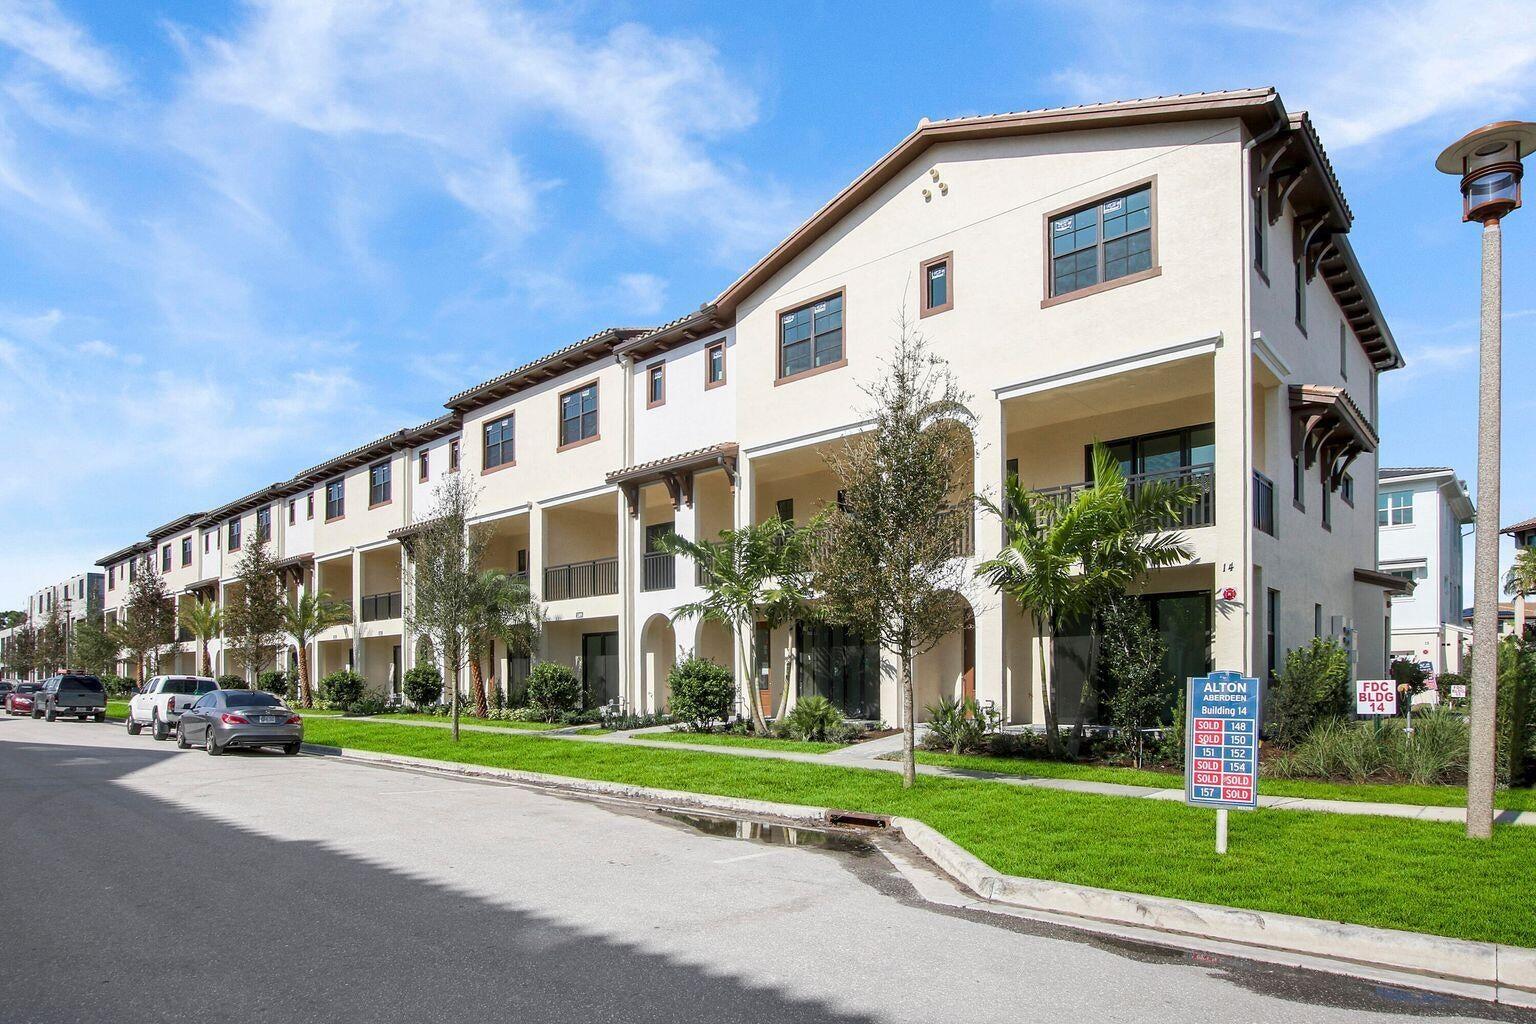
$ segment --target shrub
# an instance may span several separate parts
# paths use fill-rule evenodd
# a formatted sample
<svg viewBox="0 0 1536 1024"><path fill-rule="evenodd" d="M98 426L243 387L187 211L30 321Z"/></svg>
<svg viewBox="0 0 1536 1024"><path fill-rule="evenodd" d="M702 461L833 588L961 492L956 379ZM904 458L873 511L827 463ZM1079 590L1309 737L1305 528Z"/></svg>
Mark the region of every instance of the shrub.
<svg viewBox="0 0 1536 1024"><path fill-rule="evenodd" d="M844 722L843 715L828 699L817 694L798 699L785 721L785 733L794 740L818 742L825 741L835 732L841 728Z"/></svg>
<svg viewBox="0 0 1536 1024"><path fill-rule="evenodd" d="M528 679L529 702L541 711L543 720L556 721L564 714L578 709L581 701L582 687L573 670L566 666L555 662L543 661L533 666Z"/></svg>
<svg viewBox="0 0 1536 1024"><path fill-rule="evenodd" d="M1143 602L1135 600L1118 600L1110 603L1103 614L1100 647L1100 684L1118 740L1139 768L1146 759L1145 730L1157 725L1168 702L1172 685L1162 666L1168 647L1153 624Z"/></svg>
<svg viewBox="0 0 1536 1024"><path fill-rule="evenodd" d="M220 689L230 689L243 690L248 688L247 684L243 677L231 674L225 674L217 677L217 683Z"/></svg>
<svg viewBox="0 0 1536 1024"><path fill-rule="evenodd" d="M1411 783L1430 785L1465 781L1469 752L1469 730L1465 719L1457 712L1448 708L1434 708L1414 713L1412 736L1398 731L1394 752L1394 769Z"/></svg>
<svg viewBox="0 0 1536 1024"><path fill-rule="evenodd" d="M347 714L359 716L370 716L385 713L388 709L388 704L383 698L372 694L365 694L344 707Z"/></svg>
<svg viewBox="0 0 1536 1024"><path fill-rule="evenodd" d="M1298 743L1322 720L1347 714L1350 708L1349 667L1348 655L1340 644L1330 638L1315 638L1309 645L1289 651L1283 671L1277 675L1274 687L1274 733L1277 740L1288 747Z"/></svg>
<svg viewBox="0 0 1536 1024"><path fill-rule="evenodd" d="M442 694L442 678L440 670L430 665L419 665L406 671L403 678L403 693L413 706L419 709L438 703Z"/></svg>
<svg viewBox="0 0 1536 1024"><path fill-rule="evenodd" d="M359 674L349 669L343 669L326 676L319 681L319 690L321 698L333 707L345 710L362 698L366 684Z"/></svg>
<svg viewBox="0 0 1536 1024"><path fill-rule="evenodd" d="M108 674L100 677L107 696L113 698L131 697L134 692L136 685L133 680L123 676Z"/></svg>
<svg viewBox="0 0 1536 1024"><path fill-rule="evenodd" d="M735 685L730 670L708 659L690 655L674 665L668 677L670 692L668 707L670 714L693 731L702 731L715 722L725 720L732 711L735 699Z"/></svg>
<svg viewBox="0 0 1536 1024"><path fill-rule="evenodd" d="M286 698L290 693L291 689L287 673L273 668L262 672L258 676L257 687L261 690L281 696Z"/></svg>
<svg viewBox="0 0 1536 1024"><path fill-rule="evenodd" d="M958 700L945 696L936 704L927 706L928 728L924 735L924 746L935 750L947 750L956 755L968 752L980 752L988 749L990 736L999 731L1000 715L995 711L984 711L974 699Z"/></svg>
<svg viewBox="0 0 1536 1024"><path fill-rule="evenodd" d="M1452 686L1465 686L1470 688L1470 680L1468 676L1458 673L1442 673L1437 678L1437 686L1442 703L1466 699L1464 698L1452 698Z"/></svg>
<svg viewBox="0 0 1536 1024"><path fill-rule="evenodd" d="M1261 770L1267 777L1343 779L1358 783L1374 780L1399 781L1428 785L1464 782L1467 760L1467 725L1459 714L1443 707L1414 714L1412 734L1406 732L1407 718L1375 719L1353 724L1337 717L1321 720L1288 754L1263 763Z"/></svg>
<svg viewBox="0 0 1536 1024"><path fill-rule="evenodd" d="M1502 755L1499 766L1500 774L1512 785L1524 785L1532 774L1532 750L1536 735L1536 645L1513 637L1507 637L1499 643L1498 654L1497 710L1498 716L1498 750Z"/></svg>
<svg viewBox="0 0 1536 1024"><path fill-rule="evenodd" d="M494 678L487 678L485 682L487 693L488 711L492 715L503 710L506 706L501 688Z"/></svg>

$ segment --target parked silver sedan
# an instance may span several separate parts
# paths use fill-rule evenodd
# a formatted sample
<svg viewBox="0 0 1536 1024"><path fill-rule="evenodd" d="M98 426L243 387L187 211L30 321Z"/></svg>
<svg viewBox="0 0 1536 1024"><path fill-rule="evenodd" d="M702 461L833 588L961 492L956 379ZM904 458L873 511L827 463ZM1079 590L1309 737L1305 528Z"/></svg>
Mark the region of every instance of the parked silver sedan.
<svg viewBox="0 0 1536 1024"><path fill-rule="evenodd" d="M177 746L183 749L199 744L211 755L219 755L233 747L254 748L268 746L281 747L285 754L298 754L303 736L302 718L287 707L280 698L266 692L239 690L218 690L205 694L181 714L177 724Z"/></svg>

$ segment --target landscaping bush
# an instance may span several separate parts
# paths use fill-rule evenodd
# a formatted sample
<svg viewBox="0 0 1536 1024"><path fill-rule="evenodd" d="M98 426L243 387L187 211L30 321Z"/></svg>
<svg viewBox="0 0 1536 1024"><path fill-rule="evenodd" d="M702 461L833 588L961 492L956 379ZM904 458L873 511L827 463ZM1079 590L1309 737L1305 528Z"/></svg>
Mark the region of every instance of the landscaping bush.
<svg viewBox="0 0 1536 1024"><path fill-rule="evenodd" d="M955 754L984 752L989 748L991 736L1000 730L1001 716L995 711L984 711L974 699L959 700L944 696L937 704L927 705L928 727L924 735L923 744L925 748L946 751Z"/></svg>
<svg viewBox="0 0 1536 1024"><path fill-rule="evenodd" d="M109 698L122 698L131 697L137 687L133 680L123 676L109 674L100 677L106 693Z"/></svg>
<svg viewBox="0 0 1536 1024"><path fill-rule="evenodd" d="M830 736L842 727L844 720L840 711L827 698L817 695L812 695L799 699L785 719L784 728L786 735L795 740L818 742L827 741Z"/></svg>
<svg viewBox="0 0 1536 1024"><path fill-rule="evenodd" d="M1283 745L1292 746L1300 742L1324 719L1346 715L1351 709L1348 654L1339 643L1330 638L1315 638L1309 645L1291 650L1288 654L1284 668L1277 676L1272 690L1274 713L1274 736Z"/></svg>
<svg viewBox="0 0 1536 1024"><path fill-rule="evenodd" d="M1102 616L1098 683L1119 743L1139 769L1146 760L1146 731L1158 725L1169 700L1173 682L1162 667L1167 650L1165 641L1153 625L1144 603L1138 600L1115 600L1106 607Z"/></svg>
<svg viewBox="0 0 1536 1024"><path fill-rule="evenodd" d="M1499 773L1510 785L1523 785L1530 781L1534 771L1533 747L1536 743L1536 645L1513 637L1507 637L1499 643L1497 697Z"/></svg>
<svg viewBox="0 0 1536 1024"><path fill-rule="evenodd" d="M1399 730L1395 738L1394 767L1397 773L1413 784L1439 784L1465 781L1469 754L1469 728L1461 714L1449 708L1434 708L1415 712L1413 719L1413 734L1409 737Z"/></svg>
<svg viewBox="0 0 1536 1024"><path fill-rule="evenodd" d="M1264 775L1281 778L1312 778L1350 781L1355 783L1404 781L1424 785L1459 783L1465 781L1468 740L1467 724L1459 714L1448 709L1430 709L1414 714L1412 734L1406 732L1407 718L1373 719L1353 724L1337 717L1321 720L1288 754L1274 758L1260 766Z"/></svg>
<svg viewBox="0 0 1536 1024"><path fill-rule="evenodd" d="M582 687L573 670L566 666L555 662L543 661L533 666L528 679L529 702L542 712L541 718L546 721L558 721L563 714L574 711L579 707L582 697Z"/></svg>
<svg viewBox="0 0 1536 1024"><path fill-rule="evenodd" d="M403 679L404 694L413 706L420 710L437 703L442 695L442 678L440 670L430 665L418 665L405 672Z"/></svg>
<svg viewBox="0 0 1536 1024"><path fill-rule="evenodd" d="M231 674L225 674L217 677L216 681L220 689L228 689L243 690L248 688L246 681L242 677Z"/></svg>
<svg viewBox="0 0 1536 1024"><path fill-rule="evenodd" d="M733 709L735 698L735 684L729 670L711 660L691 655L674 665L669 674L670 695L668 709L672 717L693 731L705 731L712 723L725 720Z"/></svg>
<svg viewBox="0 0 1536 1024"><path fill-rule="evenodd" d="M389 710L388 704L382 697L372 694L366 694L353 701L345 707L346 714L357 716L369 716L382 714Z"/></svg>
<svg viewBox="0 0 1536 1024"><path fill-rule="evenodd" d="M362 698L366 683L359 674L349 669L343 669L323 677L319 683L319 692L322 700L335 709L345 710Z"/></svg>
<svg viewBox="0 0 1536 1024"><path fill-rule="evenodd" d="M1464 702L1466 698L1453 698L1451 694L1453 686L1465 686L1469 688L1466 692L1470 693L1470 680L1468 676L1458 673L1441 673L1437 678L1437 687L1442 703L1451 702Z"/></svg>
<svg viewBox="0 0 1536 1024"><path fill-rule="evenodd" d="M280 670L271 669L260 672L257 682L258 689L286 698L290 696L291 688L288 674Z"/></svg>

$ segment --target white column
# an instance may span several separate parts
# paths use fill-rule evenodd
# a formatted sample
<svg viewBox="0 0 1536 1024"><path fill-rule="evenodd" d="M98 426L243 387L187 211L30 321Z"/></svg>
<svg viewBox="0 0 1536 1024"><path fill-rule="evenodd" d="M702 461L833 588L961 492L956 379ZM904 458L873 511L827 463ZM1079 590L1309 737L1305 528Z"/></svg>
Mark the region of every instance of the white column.
<svg viewBox="0 0 1536 1024"><path fill-rule="evenodd" d="M529 527L528 555L529 571L528 584L532 598L542 605L544 600L543 573L545 565L545 513L543 507L536 502L530 502L528 515ZM544 660L547 648L547 641L542 634L532 660Z"/></svg>
<svg viewBox="0 0 1536 1024"><path fill-rule="evenodd" d="M1005 602L1012 600L978 581L972 594L972 603L975 620L975 661L976 697L979 702L994 701L1005 722L1014 722L1013 687L1005 652L1004 619ZM974 487L978 493L1001 506L1007 459L1006 415L1000 402L984 397L979 407L973 410L977 415L974 463ZM1004 545L1005 532L1000 518L978 507L975 525L975 559L978 563L996 555Z"/></svg>
<svg viewBox="0 0 1536 1024"><path fill-rule="evenodd" d="M1258 603L1252 591L1252 399L1250 346L1228 332L1212 358L1215 416L1214 499L1216 542L1213 606L1213 657L1216 668L1243 671L1246 675L1252 671L1252 621ZM1222 591L1229 587L1237 592L1234 600L1223 600ZM1314 484L1320 480L1315 465L1311 471Z"/></svg>
<svg viewBox="0 0 1536 1024"><path fill-rule="evenodd" d="M747 625L745 637L741 636L741 626L734 627L733 644L738 701L738 713L751 714L747 701L756 699L756 681L753 674L750 654L756 625ZM735 521L737 528L756 521L755 506L755 464L743 454L738 461L736 490ZM742 650L749 652L746 658L741 657Z"/></svg>
<svg viewBox="0 0 1536 1024"><path fill-rule="evenodd" d="M621 490L615 493L618 570L619 606L617 628L621 677L619 691L624 703L630 710L639 712L646 698L640 691L641 675L638 670L639 645L636 641L634 620L635 616L635 597L638 587L636 531L638 526L629 516L626 500Z"/></svg>
<svg viewBox="0 0 1536 1024"><path fill-rule="evenodd" d="M366 677L364 659L364 646L361 638L362 584L363 580L362 567L362 554L355 546L351 552L351 569L352 591L355 624L352 633L353 669L358 675Z"/></svg>

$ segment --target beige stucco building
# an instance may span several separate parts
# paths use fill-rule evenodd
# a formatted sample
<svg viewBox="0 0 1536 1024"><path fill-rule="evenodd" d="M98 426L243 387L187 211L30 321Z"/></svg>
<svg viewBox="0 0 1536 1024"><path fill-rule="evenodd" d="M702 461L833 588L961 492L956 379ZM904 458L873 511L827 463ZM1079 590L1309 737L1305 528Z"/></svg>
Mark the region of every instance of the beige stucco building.
<svg viewBox="0 0 1536 1024"><path fill-rule="evenodd" d="M1312 125L1270 90L1248 90L923 123L716 297L661 328L609 328L449 398L446 416L371 443L206 514L186 518L101 561L111 580L147 551L169 564L178 594L226 595L238 555L229 536L268 530L297 587L318 587L353 603L358 620L316 644L320 671L352 663L381 691L397 687L400 667L415 660L400 608L409 601L407 540L442 472L476 473L489 563L526 577L549 614L540 656L577 666L594 698L646 712L666 706L666 670L690 649L735 667L744 697L775 706L782 687L828 695L852 715L898 722L897 689L878 652L838 629L806 623L744 637L753 665L740 665L727 629L671 616L700 591L694 569L652 549L661 532L701 537L776 514L803 522L837 497L823 454L867 425L864 394L905 313L957 375L977 421L970 470L976 491L996 496L1009 472L1036 489L1082 487L1090 444L1107 443L1130 474L1191 480L1203 496L1183 525L1195 557L1148 580L1144 594L1179 675L1220 667L1266 676L1288 649L1324 633L1344 639L1363 674L1383 672L1390 629L1388 597L1401 582L1377 570L1377 375L1403 363L1348 240L1352 214ZM944 694L975 694L1016 724L1041 721L1040 686L1028 615L980 586L967 599L966 625L919 663L919 707ZM971 561L1002 546L1001 523L978 512L959 556ZM496 651L496 685L516 691L529 665Z"/></svg>

